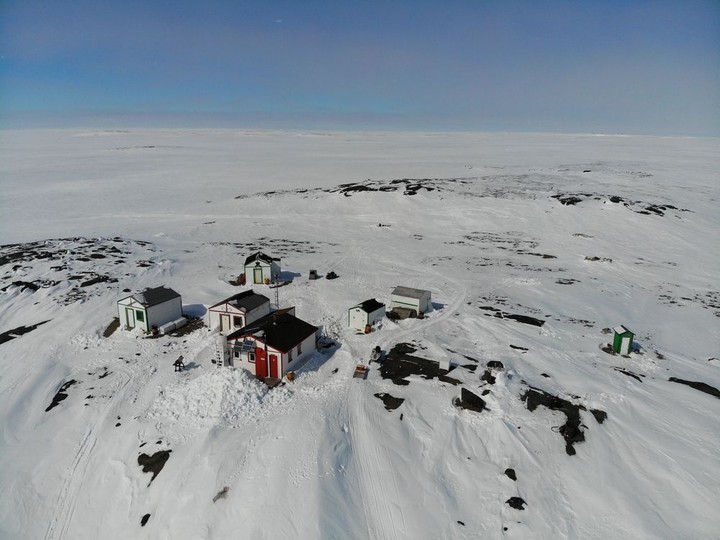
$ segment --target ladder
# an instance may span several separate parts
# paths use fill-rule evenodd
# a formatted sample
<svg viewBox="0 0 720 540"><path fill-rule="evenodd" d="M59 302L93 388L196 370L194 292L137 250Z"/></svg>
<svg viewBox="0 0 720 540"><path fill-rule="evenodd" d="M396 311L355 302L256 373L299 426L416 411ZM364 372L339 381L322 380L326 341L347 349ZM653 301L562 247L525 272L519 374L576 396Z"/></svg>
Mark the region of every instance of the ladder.
<svg viewBox="0 0 720 540"><path fill-rule="evenodd" d="M220 368L224 366L225 356L224 352L224 348L217 342L216 341L215 353L216 351L215 360L216 367Z"/></svg>

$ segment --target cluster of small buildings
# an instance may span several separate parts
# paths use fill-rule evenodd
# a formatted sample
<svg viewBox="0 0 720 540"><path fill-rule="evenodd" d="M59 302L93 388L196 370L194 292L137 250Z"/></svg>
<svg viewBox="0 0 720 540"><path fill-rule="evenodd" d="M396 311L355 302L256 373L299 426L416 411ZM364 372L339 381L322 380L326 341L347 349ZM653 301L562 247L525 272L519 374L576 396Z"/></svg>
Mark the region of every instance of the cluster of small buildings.
<svg viewBox="0 0 720 540"><path fill-rule="evenodd" d="M309 356L316 352L321 329L297 317L294 307L272 310L269 298L250 289L240 292L209 307L207 313L209 328L220 333L217 364L245 368L260 379L280 379ZM183 317L181 295L168 287L159 287L126 296L117 302L121 327L128 329L139 328L148 333L165 334L182 327L187 320ZM421 317L431 308L429 291L397 286L390 297L390 311L396 318ZM267 284L279 282L280 274L280 261L259 252L246 258L242 284ZM370 299L349 308L347 318L349 328L367 332L386 316L386 305L374 299Z"/></svg>
<svg viewBox="0 0 720 540"><path fill-rule="evenodd" d="M297 317L294 308L273 309L268 297L249 288L209 307L207 311L208 326L219 335L216 364L243 368L270 384L281 379L303 360L315 353L321 336L321 329ZM120 325L126 329L140 328L145 333L166 334L183 327L187 321L183 315L181 295L168 287L157 287L123 297L117 302ZM432 307L430 291L400 286L392 290L388 311L385 305L372 297L349 308L347 314L347 327L367 333L387 316L394 319L412 317L422 318ZM280 260L258 252L246 259L240 284L276 284L280 278ZM625 355L632 351L634 334L624 326L614 328L613 353Z"/></svg>

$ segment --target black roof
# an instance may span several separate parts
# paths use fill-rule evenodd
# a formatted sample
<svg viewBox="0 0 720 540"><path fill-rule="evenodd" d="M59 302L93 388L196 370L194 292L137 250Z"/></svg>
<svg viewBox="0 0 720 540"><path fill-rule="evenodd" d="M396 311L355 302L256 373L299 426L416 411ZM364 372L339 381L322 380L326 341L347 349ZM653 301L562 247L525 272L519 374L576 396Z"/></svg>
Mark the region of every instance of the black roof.
<svg viewBox="0 0 720 540"><path fill-rule="evenodd" d="M371 313L381 308L385 308L385 305L375 299L369 299L354 307L359 307L367 313Z"/></svg>
<svg viewBox="0 0 720 540"><path fill-rule="evenodd" d="M261 261L270 264L274 261L278 261L281 259L273 258L261 252L257 252L246 258L244 265L246 266L251 263L257 261Z"/></svg>
<svg viewBox="0 0 720 540"><path fill-rule="evenodd" d="M286 308L269 314L227 336L228 340L236 339L256 334L261 331L265 334L261 337L256 335L256 338L270 346L283 352L289 351L317 331L316 327L288 313L290 308Z"/></svg>
<svg viewBox="0 0 720 540"><path fill-rule="evenodd" d="M142 292L134 294L133 297L140 302L143 306L148 307L160 304L172 299L181 297L179 293L167 287L163 286L161 287L153 288L149 288Z"/></svg>
<svg viewBox="0 0 720 540"><path fill-rule="evenodd" d="M226 304L231 304L239 308L243 308L247 311L250 311L270 301L266 296L256 293L252 289L250 290L244 291L226 299L210 307L211 308Z"/></svg>

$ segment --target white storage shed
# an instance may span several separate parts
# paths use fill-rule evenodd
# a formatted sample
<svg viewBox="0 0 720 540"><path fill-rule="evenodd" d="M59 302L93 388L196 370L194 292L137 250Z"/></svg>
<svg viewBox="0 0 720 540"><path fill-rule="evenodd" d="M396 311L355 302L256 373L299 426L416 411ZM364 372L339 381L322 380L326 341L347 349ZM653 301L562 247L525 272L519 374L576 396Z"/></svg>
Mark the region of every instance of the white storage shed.
<svg viewBox="0 0 720 540"><path fill-rule="evenodd" d="M363 331L367 325L371 325L380 320L385 316L385 305L375 299L369 299L348 309L348 327Z"/></svg>
<svg viewBox="0 0 720 540"><path fill-rule="evenodd" d="M431 308L431 295L430 291L401 286L397 286L393 291L391 295L390 309L399 308L404 308L416 311L416 315L427 313Z"/></svg>

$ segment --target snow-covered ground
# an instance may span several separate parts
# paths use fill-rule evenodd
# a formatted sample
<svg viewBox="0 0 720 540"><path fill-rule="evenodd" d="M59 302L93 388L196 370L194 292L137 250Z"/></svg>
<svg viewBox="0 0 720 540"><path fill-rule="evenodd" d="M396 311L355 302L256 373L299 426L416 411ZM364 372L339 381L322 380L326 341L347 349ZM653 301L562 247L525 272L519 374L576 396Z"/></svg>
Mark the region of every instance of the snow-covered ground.
<svg viewBox="0 0 720 540"><path fill-rule="evenodd" d="M309 133L216 130L0 131L0 334L10 331L0 342L0 538L345 538L718 538L720 475L719 397L668 379L675 378L720 388L719 139L519 134ZM214 367L215 337L206 327L179 337L152 339L121 330L103 338L123 290L168 285L182 294L186 311L195 314L239 290L227 282L239 275L244 257L258 248L282 259L282 269L294 282L277 290L281 306L296 306L298 316L318 326L339 343L308 360L294 381L270 390L243 371ZM369 335L346 329L347 308L372 296L386 303L395 285L430 289L435 307L424 320L387 321ZM412 343L420 357L459 364L449 375L459 384L410 375L408 385L397 385L373 367L366 381L352 378L353 369L377 344L387 351L399 342ZM559 428L567 421L563 411L528 407L531 387L578 406L584 439L570 456ZM600 350L613 338L603 330L621 323L635 331L640 350L625 358ZM172 451L155 479L138 465L138 455ZM483 397L488 407L480 413L453 406L463 387ZM308 270L336 271L340 279L308 281ZM387 411L376 393L405 399L398 409ZM493 381L484 374L490 360L503 362ZM509 318L516 314L544 321L541 327ZM175 374L172 363L182 354L188 370ZM61 386L68 397L46 412ZM526 501L521 511L506 503L514 496ZM258 287L275 302L275 291Z"/></svg>

